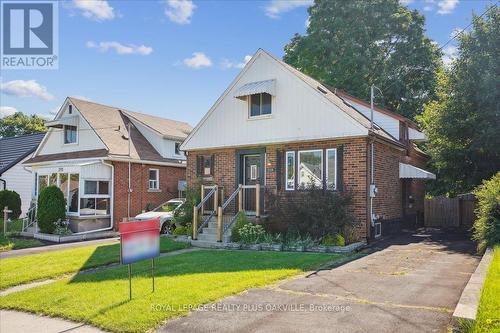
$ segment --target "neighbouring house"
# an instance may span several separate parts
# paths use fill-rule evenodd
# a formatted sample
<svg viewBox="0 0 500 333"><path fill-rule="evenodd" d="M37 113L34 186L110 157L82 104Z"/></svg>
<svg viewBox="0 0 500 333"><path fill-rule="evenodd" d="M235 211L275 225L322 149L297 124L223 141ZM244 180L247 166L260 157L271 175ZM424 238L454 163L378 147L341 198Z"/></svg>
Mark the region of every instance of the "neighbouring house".
<svg viewBox="0 0 500 333"><path fill-rule="evenodd" d="M186 158L180 150L180 145L193 128L186 123L130 111L75 98L68 97L53 120L46 123L48 131L33 156L24 163L33 170L33 197L37 196L41 189L49 185L58 185L63 192L67 202L67 215L70 221L70 227L73 232L85 232L115 228L122 219L133 217L145 210L151 209L170 199L178 196L178 184L185 179Z"/></svg>
<svg viewBox="0 0 500 333"><path fill-rule="evenodd" d="M422 222L425 187L425 180L436 178L433 174L424 170L427 156L415 145L416 141L425 140L425 136L412 121L402 116L378 107L374 109L373 124L370 119L370 105L346 93L326 86L260 49L256 53L190 134L181 146L187 155L187 186L216 185L224 188L224 201L241 184L246 186L258 184L265 190L260 197L259 208L266 212L266 192L271 191L285 201L293 197L305 186L313 182L317 186L336 191L349 191L353 196L352 212L360 226L357 234L359 239L371 239L400 228L403 222L414 224L417 220ZM257 199L251 193L242 200L245 211L251 212L256 210Z"/></svg>
<svg viewBox="0 0 500 333"><path fill-rule="evenodd" d="M33 134L13 137L0 138L0 191L5 189L14 191L18 193L21 199L21 217L25 216L30 206L32 198L32 174L30 169L23 164L35 151L44 136L44 133L37 133Z"/></svg>

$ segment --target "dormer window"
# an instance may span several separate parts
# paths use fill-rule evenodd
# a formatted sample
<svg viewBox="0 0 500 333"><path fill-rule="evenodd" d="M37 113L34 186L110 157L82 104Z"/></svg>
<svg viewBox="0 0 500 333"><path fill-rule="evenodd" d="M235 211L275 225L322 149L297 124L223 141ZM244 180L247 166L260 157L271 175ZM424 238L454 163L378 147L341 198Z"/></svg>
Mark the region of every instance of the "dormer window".
<svg viewBox="0 0 500 333"><path fill-rule="evenodd" d="M77 127L75 126L68 125L64 125L64 144L73 144L77 142Z"/></svg>
<svg viewBox="0 0 500 333"><path fill-rule="evenodd" d="M258 94L254 94L249 96L250 105L249 116L252 117L256 117L265 115L269 115L272 113L271 106L272 96L267 93L260 93Z"/></svg>

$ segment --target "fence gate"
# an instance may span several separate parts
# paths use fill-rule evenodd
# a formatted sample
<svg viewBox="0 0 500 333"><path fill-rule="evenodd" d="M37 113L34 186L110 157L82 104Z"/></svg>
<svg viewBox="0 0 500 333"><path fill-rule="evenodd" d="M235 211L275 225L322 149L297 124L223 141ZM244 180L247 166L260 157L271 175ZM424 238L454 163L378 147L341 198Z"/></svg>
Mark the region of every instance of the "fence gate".
<svg viewBox="0 0 500 333"><path fill-rule="evenodd" d="M460 208L459 198L436 197L431 199L425 199L424 207L425 225L427 227L460 227Z"/></svg>

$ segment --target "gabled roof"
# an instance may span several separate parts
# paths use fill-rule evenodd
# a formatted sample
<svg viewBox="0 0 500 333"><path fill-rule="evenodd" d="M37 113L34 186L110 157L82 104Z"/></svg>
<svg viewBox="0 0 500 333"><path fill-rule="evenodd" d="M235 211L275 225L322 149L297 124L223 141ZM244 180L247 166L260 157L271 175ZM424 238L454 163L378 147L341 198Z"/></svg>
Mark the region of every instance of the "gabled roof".
<svg viewBox="0 0 500 333"><path fill-rule="evenodd" d="M170 162L178 164L180 160L164 158L139 131L133 125L128 133L128 125L132 123L130 117L156 132L163 137L181 141L185 139L192 127L186 123L130 111L123 109L72 97L66 98L77 110L107 148L107 156L111 158L129 158L137 160L142 160L164 162ZM78 152L72 155L63 154L39 155L25 162L28 163L44 162L54 160L74 158L83 154L87 157L103 157L102 150L96 150L96 156L87 156L89 153Z"/></svg>
<svg viewBox="0 0 500 333"><path fill-rule="evenodd" d="M0 175L2 174L15 165L34 152L40 143L46 133L36 133L34 134L12 137L0 138Z"/></svg>

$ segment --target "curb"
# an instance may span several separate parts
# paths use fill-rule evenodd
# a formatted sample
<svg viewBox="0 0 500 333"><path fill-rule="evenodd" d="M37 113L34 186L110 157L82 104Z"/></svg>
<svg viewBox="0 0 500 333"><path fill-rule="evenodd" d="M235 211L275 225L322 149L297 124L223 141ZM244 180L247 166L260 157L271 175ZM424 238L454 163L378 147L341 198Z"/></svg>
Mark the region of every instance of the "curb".
<svg viewBox="0 0 500 333"><path fill-rule="evenodd" d="M452 320L453 330L455 332L462 332L464 327L471 327L475 322L482 290L488 269L493 258L493 250L489 247L485 252L479 264L464 289L453 314Z"/></svg>

